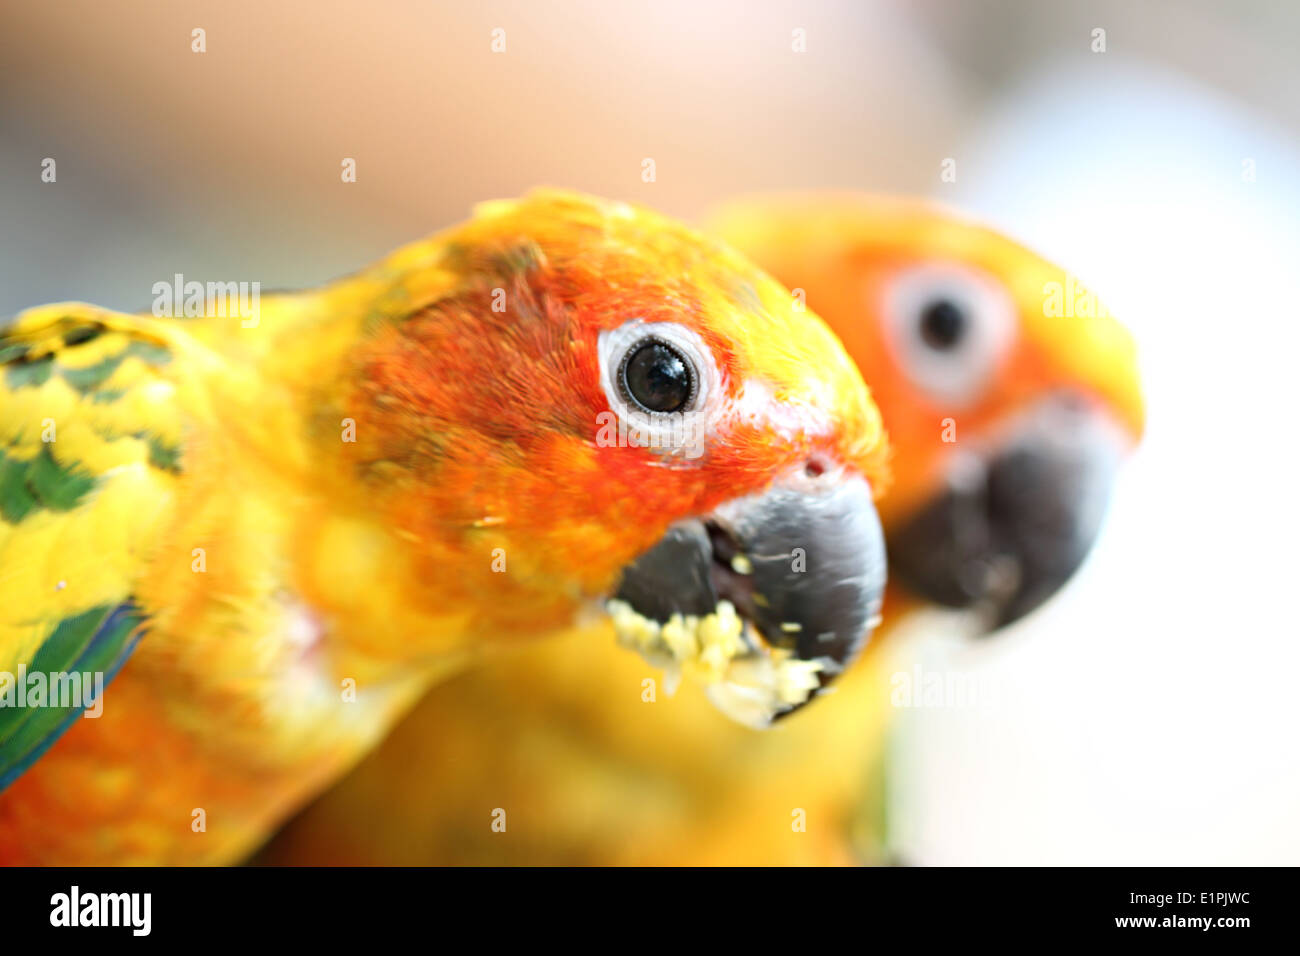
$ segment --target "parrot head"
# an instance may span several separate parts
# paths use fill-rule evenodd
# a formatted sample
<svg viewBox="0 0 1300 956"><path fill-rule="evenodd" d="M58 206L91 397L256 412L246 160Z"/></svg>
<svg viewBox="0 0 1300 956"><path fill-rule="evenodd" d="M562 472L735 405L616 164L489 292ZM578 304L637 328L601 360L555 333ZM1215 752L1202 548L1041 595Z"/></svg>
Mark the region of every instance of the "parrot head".
<svg viewBox="0 0 1300 956"><path fill-rule="evenodd" d="M740 201L719 210L709 227L799 293L816 290L810 303L839 335L871 385L893 445L894 488L881 506L895 586L905 598L985 612L990 629L1024 616L1052 595L1077 570L1097 535L1118 462L1141 435L1144 417L1134 345L1128 333L1072 276L998 233L923 202L854 195L824 195Z"/></svg>
<svg viewBox="0 0 1300 956"><path fill-rule="evenodd" d="M723 710L756 724L803 703L853 657L873 627L884 590L885 552L873 499L886 459L884 431L861 374L833 334L774 280L717 242L639 207L545 190L523 199L482 204L470 222L389 257L362 284L383 289L364 344L350 354L348 409L359 409L353 465L369 480L367 505L388 510L387 523L432 548L429 574L442 577L440 593L477 610L479 631L506 634L566 623L578 604L607 601L621 639L654 661L702 679Z"/></svg>

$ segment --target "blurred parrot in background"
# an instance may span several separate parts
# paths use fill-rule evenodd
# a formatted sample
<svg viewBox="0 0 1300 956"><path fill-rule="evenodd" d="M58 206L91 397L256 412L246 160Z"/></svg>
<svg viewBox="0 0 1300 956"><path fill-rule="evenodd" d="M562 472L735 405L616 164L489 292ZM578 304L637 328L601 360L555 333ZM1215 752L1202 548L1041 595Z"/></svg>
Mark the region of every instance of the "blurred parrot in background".
<svg viewBox="0 0 1300 956"><path fill-rule="evenodd" d="M984 634L1028 613L1059 589L1082 562L1099 528L1117 465L1142 434L1144 416L1134 346L1128 333L1071 276L1000 234L924 202L832 193L739 201L718 210L705 227L751 256L832 325L870 383L890 436L896 482L879 504L892 564L884 624L862 657L819 702L758 732L724 720L692 685L671 696L647 692L655 672L619 650L607 628L531 645L453 679L426 700L356 770L286 827L256 860L267 863L800 864L887 862L892 856L882 833L884 749L891 708L890 632L916 607L966 608Z"/></svg>
<svg viewBox="0 0 1300 956"><path fill-rule="evenodd" d="M432 681L483 652L571 627L617 591L623 615L651 620L664 604L691 610L701 687L740 688L775 717L804 703L856 654L880 608L885 552L871 490L883 482L887 450L879 416L859 372L827 327L773 280L721 244L647 210L556 190L480 205L470 222L399 250L373 267L315 291L269 296L248 309L185 287L176 317L122 314L78 303L31 308L0 329L0 791L0 862L57 864L222 863L245 857L285 817L362 755ZM771 603L750 607L720 553L806 548L806 574L751 567ZM120 670L106 688L81 695L53 687L74 672L91 684ZM47 700L32 681L51 674Z"/></svg>

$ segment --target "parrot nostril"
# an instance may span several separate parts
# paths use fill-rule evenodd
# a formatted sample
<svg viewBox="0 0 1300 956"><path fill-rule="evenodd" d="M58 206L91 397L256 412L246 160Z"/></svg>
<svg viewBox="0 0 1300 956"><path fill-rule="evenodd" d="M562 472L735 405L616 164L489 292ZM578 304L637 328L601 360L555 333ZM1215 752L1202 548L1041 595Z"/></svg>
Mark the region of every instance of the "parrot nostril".
<svg viewBox="0 0 1300 956"><path fill-rule="evenodd" d="M820 477L825 473L826 469L825 464L817 458L811 458L805 463L804 473L808 478L815 479Z"/></svg>

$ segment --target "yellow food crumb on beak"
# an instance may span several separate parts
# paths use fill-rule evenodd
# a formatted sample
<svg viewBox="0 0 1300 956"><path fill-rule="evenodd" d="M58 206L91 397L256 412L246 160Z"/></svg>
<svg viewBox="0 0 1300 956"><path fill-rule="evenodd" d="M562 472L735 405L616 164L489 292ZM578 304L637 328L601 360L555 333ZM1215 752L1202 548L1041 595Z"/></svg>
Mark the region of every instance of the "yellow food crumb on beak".
<svg viewBox="0 0 1300 956"><path fill-rule="evenodd" d="M638 651L647 662L665 671L665 686L671 695L683 676L701 685L712 703L731 719L756 728L767 728L778 713L806 702L822 685L819 676L826 668L826 661L796 659L789 650L768 647L746 639L745 623L729 601L720 601L714 613L703 616L675 614L664 624L643 615L621 600L610 600L607 605L620 645Z"/></svg>

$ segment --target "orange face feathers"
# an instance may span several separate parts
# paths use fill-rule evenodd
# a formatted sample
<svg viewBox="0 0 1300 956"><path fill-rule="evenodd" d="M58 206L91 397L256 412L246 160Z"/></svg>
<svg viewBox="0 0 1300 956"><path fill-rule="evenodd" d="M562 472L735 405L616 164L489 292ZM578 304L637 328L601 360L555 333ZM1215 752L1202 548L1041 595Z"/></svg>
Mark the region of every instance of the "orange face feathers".
<svg viewBox="0 0 1300 956"><path fill-rule="evenodd" d="M926 493L925 465L950 451L940 439L941 422L951 416L963 438L988 431L1052 389L1072 389L1103 407L1134 442L1141 436L1144 414L1133 338L1074 277L999 233L925 201L847 194L799 195L733 202L720 208L708 223L708 229L746 252L781 281L812 291L808 304L828 321L868 380L895 449L896 489L884 506L889 513L907 509L909 499ZM921 310L948 294L984 321L982 352L958 362L925 362ZM906 445L919 440L932 450L927 454Z"/></svg>
<svg viewBox="0 0 1300 956"><path fill-rule="evenodd" d="M846 468L880 485L885 455L879 417L857 369L833 335L787 291L732 251L648 210L564 193L540 192L518 201L483 204L471 222L431 238L425 251L402 250L368 274L395 289L387 298L408 301L410 308L374 326L349 357L352 402L359 406L357 443L348 451L363 474L375 476L375 497L391 502L422 537L450 523L512 543L520 559L568 577L578 563L592 588L610 587L622 566L654 542L670 522L709 511L726 500L762 491L779 475L818 460L817 469ZM694 394L667 414L645 409L625 393L628 353L648 339L687 366ZM439 288L426 286L431 271L443 277Z"/></svg>

